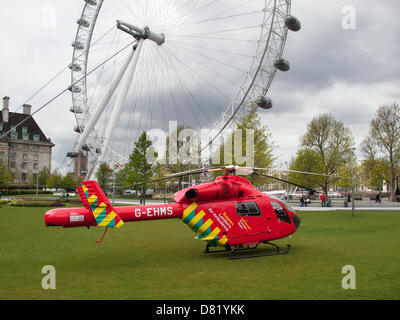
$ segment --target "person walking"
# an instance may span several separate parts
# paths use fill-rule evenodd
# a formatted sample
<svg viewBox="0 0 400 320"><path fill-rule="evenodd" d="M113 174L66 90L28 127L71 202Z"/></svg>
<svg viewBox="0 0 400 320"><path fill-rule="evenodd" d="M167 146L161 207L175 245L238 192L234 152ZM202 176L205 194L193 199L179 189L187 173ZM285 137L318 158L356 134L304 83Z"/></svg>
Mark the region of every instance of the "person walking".
<svg viewBox="0 0 400 320"><path fill-rule="evenodd" d="M376 195L376 203L381 203L381 195L379 191Z"/></svg>

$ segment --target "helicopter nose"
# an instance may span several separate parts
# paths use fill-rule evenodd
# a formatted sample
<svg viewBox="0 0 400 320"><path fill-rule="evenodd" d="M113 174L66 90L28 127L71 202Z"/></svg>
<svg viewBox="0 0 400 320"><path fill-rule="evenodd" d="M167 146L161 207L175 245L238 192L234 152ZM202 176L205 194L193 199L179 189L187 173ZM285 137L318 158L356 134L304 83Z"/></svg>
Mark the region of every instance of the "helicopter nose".
<svg viewBox="0 0 400 320"><path fill-rule="evenodd" d="M299 229L301 221L298 215L296 214L292 214L291 216L294 223L296 227L296 230Z"/></svg>

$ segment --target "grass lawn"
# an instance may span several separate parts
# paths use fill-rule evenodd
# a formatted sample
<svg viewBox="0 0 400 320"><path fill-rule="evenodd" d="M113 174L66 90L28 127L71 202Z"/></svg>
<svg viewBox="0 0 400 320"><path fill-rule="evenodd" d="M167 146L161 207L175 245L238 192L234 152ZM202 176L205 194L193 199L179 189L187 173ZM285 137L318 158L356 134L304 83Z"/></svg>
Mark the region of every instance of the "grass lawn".
<svg viewBox="0 0 400 320"><path fill-rule="evenodd" d="M302 212L302 226L294 236L277 242L283 246L291 242L292 248L288 255L229 261L227 254L203 255L204 243L194 239L194 233L179 220L156 221L126 224L121 230L109 230L104 242L100 245L95 242L101 238L103 230L44 228L44 208L15 208L4 206L0 209L0 299L174 299L178 300L191 299L392 299L400 299L400 212L358 212L356 218L351 218L351 212ZM41 288L42 277L41 270L44 265L53 265L56 269L57 290L46 291ZM344 276L341 272L344 265L353 265L357 272L357 290L342 290L341 283Z"/></svg>

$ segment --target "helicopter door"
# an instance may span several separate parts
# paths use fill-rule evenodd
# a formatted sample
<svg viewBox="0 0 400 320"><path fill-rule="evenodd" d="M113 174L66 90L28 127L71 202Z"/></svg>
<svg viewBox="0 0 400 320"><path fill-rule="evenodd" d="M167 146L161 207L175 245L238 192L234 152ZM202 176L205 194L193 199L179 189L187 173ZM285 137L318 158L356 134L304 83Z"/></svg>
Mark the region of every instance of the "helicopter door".
<svg viewBox="0 0 400 320"><path fill-rule="evenodd" d="M265 224L260 222L260 220L264 220L262 213L257 203L258 202L240 202L236 204L236 212L239 219L238 225L242 230L246 230L247 234L256 234L261 233L265 231Z"/></svg>

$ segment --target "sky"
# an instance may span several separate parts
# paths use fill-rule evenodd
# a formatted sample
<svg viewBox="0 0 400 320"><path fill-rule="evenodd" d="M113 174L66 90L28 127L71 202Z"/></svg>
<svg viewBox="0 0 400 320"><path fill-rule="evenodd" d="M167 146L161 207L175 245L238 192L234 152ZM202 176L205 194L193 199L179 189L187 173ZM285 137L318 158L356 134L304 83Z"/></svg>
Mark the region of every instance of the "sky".
<svg viewBox="0 0 400 320"><path fill-rule="evenodd" d="M379 106L400 100L400 30L397 23L400 10L400 2L396 0L373 1L369 0L292 0L292 14L302 21L302 31L289 33L283 57L291 63L291 71L277 74L267 95L274 101L274 109L259 112L263 123L268 126L277 147L278 164L289 160L296 154L302 136L313 117L328 112L351 129L357 148L368 133L370 122ZM72 61L71 43L75 37L77 26L76 21L82 12L83 0L72 0L65 2L53 0L20 1L2 0L0 6L0 37L2 45L0 68L0 96L11 96L11 111L21 111L20 106L29 100L34 111L70 85L70 72L64 68ZM45 133L56 145L53 151L53 169L62 167L66 152L72 149L76 136L73 130L75 119L68 110L71 105L71 94L67 92L37 114L35 118ZM28 99L60 71L60 76L33 99Z"/></svg>

